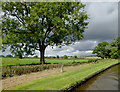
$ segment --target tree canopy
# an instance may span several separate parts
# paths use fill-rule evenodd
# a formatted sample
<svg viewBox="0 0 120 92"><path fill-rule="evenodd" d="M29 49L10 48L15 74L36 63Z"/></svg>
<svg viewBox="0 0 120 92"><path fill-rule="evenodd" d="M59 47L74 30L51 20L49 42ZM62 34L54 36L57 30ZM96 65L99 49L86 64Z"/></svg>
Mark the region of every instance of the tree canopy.
<svg viewBox="0 0 120 92"><path fill-rule="evenodd" d="M113 39L110 43L106 42L99 43L98 46L96 46L93 50L92 54L97 54L98 57L105 58L110 58L115 59L120 58L119 52L120 54L120 47L119 49L120 45L120 37L116 37L118 38Z"/></svg>
<svg viewBox="0 0 120 92"><path fill-rule="evenodd" d="M15 54L20 56L24 54L28 55L32 55L35 54L35 50L39 50L40 52L41 57L40 60L42 64L45 63L44 60L44 54L45 48L49 45L53 46L55 45L59 46L66 45L70 44L78 40L84 39L82 38L84 37L83 34L84 31L87 27L88 23L87 19L89 18L84 10L85 5L80 2L3 2L2 5L2 10L4 14L2 18L3 18L2 25L2 37L3 41L2 48L3 50L8 46L12 47L10 48L11 52Z"/></svg>
<svg viewBox="0 0 120 92"><path fill-rule="evenodd" d="M94 48L92 53L95 54L95 52L98 56L99 57L103 58L107 57L108 53L106 49L104 48L110 43L106 42L101 42L103 43L99 43L98 46L97 46Z"/></svg>
<svg viewBox="0 0 120 92"><path fill-rule="evenodd" d="M66 55L63 56L64 59L68 59L68 56Z"/></svg>
<svg viewBox="0 0 120 92"><path fill-rule="evenodd" d="M111 58L116 58L114 59L120 58L120 37L116 37L118 38L113 39L109 45L110 46L106 49L110 49L112 51L110 52Z"/></svg>

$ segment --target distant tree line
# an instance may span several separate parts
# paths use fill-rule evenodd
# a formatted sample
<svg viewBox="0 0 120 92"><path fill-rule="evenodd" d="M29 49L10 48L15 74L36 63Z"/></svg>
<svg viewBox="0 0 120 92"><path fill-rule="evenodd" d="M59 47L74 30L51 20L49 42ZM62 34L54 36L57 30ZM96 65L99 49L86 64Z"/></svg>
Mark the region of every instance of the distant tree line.
<svg viewBox="0 0 120 92"><path fill-rule="evenodd" d="M45 58L52 59L56 59L54 58L60 59L58 58L68 59L69 56L65 55L61 57L58 55L56 56L48 56L50 57L46 56ZM23 59L18 56L16 54L15 56L9 55L3 56L5 55L0 55L0 57L13 57ZM74 59L79 57L75 56L77 55L69 57L73 59ZM36 55L33 57L31 58L38 58L38 56ZM25 56L24 56L24 58L30 58Z"/></svg>
<svg viewBox="0 0 120 92"><path fill-rule="evenodd" d="M60 59L58 58L68 59L69 56L65 55L61 57L58 55L55 57L56 56L44 57L47 58L53 58L54 59L55 58ZM78 58L76 55L74 56L69 57L71 58Z"/></svg>
<svg viewBox="0 0 120 92"><path fill-rule="evenodd" d="M120 58L120 53L119 55L120 51L120 37L118 37L114 39L109 43L104 41L104 42L98 44L93 50L92 54L97 54L97 56L103 58L103 59L106 58L116 59Z"/></svg>

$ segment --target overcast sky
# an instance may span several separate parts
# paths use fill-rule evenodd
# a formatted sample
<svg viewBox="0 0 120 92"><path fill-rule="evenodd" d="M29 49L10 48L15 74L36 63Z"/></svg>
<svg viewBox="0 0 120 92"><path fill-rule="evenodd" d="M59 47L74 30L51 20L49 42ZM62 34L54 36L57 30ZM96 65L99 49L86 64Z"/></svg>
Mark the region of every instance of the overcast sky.
<svg viewBox="0 0 120 92"><path fill-rule="evenodd" d="M54 47L53 50L50 46L48 47L47 48L45 54L47 56L52 56L61 55L59 56L67 55L74 56L72 55L82 56L91 55L92 51L93 48L100 42L106 41L109 42L118 36L118 3L112 2L95 2L97 3L93 2L86 2L85 5L86 3L86 7L85 9L90 18L89 21L88 29L85 30L84 35L84 39L79 41L80 42L76 42L75 45L63 46L62 48ZM39 51L38 54L39 56Z"/></svg>
<svg viewBox="0 0 120 92"><path fill-rule="evenodd" d="M61 56L65 55L74 56L74 55L81 56L87 56L92 54L92 49L100 42L106 41L109 42L118 36L118 3L116 2L85 2L86 6L85 10L86 10L89 17L90 17L89 22L88 29L85 30L84 35L84 39L79 41L80 42L76 42L74 45L64 46L61 48L59 48L55 46L53 48L49 46L47 47L45 52L45 56L54 56L58 55ZM10 54L9 49L6 49L8 50L4 53L2 54ZM36 51L36 53L39 57L39 51Z"/></svg>

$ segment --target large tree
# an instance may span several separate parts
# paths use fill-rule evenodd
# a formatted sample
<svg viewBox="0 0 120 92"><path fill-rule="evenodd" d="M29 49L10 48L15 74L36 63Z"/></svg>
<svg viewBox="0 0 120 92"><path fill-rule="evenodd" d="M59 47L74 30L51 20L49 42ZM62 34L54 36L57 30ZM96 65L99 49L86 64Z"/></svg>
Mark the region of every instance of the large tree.
<svg viewBox="0 0 120 92"><path fill-rule="evenodd" d="M98 44L98 46L96 46L93 50L92 54L97 54L97 56L103 58L104 59L105 58L109 58L110 57L109 52L110 54L110 50L105 48L107 47L105 46L109 45L109 43L104 41L104 42Z"/></svg>
<svg viewBox="0 0 120 92"><path fill-rule="evenodd" d="M2 32L3 38L2 36L3 42L2 47L3 51L7 46L11 46L10 47L11 52L20 56L24 54L24 53L33 55L34 53L35 55L35 50L39 50L40 52L40 63L42 64L46 63L44 61L44 53L47 46L50 45L52 46L55 45L59 46L66 45L70 44L78 40L80 40L84 38L83 33L88 24L88 20L87 22L88 17L85 11L84 10L85 5L80 2L3 2L2 5L3 16L2 27Z"/></svg>
<svg viewBox="0 0 120 92"><path fill-rule="evenodd" d="M111 57L111 58L118 59L116 58L120 58L120 37L116 37L118 38L113 39L109 45L109 49L112 51L110 53Z"/></svg>
<svg viewBox="0 0 120 92"><path fill-rule="evenodd" d="M113 39L110 43L106 42L99 43L98 46L97 46L94 48L92 53L95 54L97 54L99 57L104 58L110 58L115 59L120 58L120 53L119 55L120 51L120 37L116 37L118 38Z"/></svg>

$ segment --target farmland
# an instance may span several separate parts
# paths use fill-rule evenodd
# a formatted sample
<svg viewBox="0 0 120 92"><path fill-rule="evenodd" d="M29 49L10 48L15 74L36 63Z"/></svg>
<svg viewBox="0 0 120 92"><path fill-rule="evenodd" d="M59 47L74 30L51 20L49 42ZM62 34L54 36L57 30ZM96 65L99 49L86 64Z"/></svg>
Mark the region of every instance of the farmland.
<svg viewBox="0 0 120 92"><path fill-rule="evenodd" d="M13 65L29 65L34 64L32 65L37 64L41 63L40 62L40 59L38 58L27 58L23 59L15 58L2 58L2 66ZM66 63L79 62L88 62L88 59L45 59L45 62L48 63L52 64L57 63Z"/></svg>
<svg viewBox="0 0 120 92"><path fill-rule="evenodd" d="M40 65L40 63L38 62L40 62L38 58L26 58L22 59L16 58L2 58L2 64L1 62L2 70L2 79L9 77L12 77L18 75L28 74L34 72L42 71L47 69L60 68L62 64L65 68L65 66L73 66L85 63L90 63L95 61L93 60L99 60L97 59L82 59L84 58L80 59L81 58L73 59L45 59L46 64L42 65Z"/></svg>

